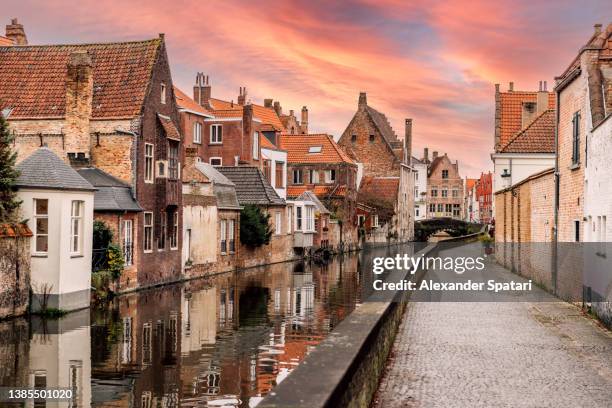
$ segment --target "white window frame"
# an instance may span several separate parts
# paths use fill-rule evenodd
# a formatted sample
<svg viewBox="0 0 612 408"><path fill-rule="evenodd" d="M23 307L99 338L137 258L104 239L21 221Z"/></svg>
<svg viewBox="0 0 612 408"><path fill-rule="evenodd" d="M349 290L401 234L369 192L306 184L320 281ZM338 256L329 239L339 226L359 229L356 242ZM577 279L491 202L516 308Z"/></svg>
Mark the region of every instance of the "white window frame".
<svg viewBox="0 0 612 408"><path fill-rule="evenodd" d="M153 253L153 240L154 216L153 212L144 212L143 215L143 253ZM147 216L150 216L150 221L151 222L147 223ZM149 249L147 249L147 237L149 242Z"/></svg>
<svg viewBox="0 0 612 408"><path fill-rule="evenodd" d="M358 214L357 217L357 226L358 228L365 227L365 224L366 216L362 214Z"/></svg>
<svg viewBox="0 0 612 408"><path fill-rule="evenodd" d="M320 182L319 171L317 170L311 169L309 172L309 178L310 184L317 184Z"/></svg>
<svg viewBox="0 0 612 408"><path fill-rule="evenodd" d="M48 254L49 242L49 200L41 198L35 198L34 201L33 211L34 215L34 246L34 254L44 255ZM47 247L47 251L40 251L37 247L38 237L46 237ZM41 214L37 213L37 201L46 201L47 205L47 210L45 214ZM45 220L46 218L47 224L47 233L40 233L38 230L38 220Z"/></svg>
<svg viewBox="0 0 612 408"><path fill-rule="evenodd" d="M173 250L177 250L179 245L178 246L179 230L179 213L177 208L172 214L172 236L170 240L170 249Z"/></svg>
<svg viewBox="0 0 612 408"><path fill-rule="evenodd" d="M227 250L229 254L231 254L235 253L235 220L233 219L228 219L227 222ZM234 240L233 245L232 244L232 240L233 242Z"/></svg>
<svg viewBox="0 0 612 408"><path fill-rule="evenodd" d="M210 125L210 135L209 144L222 144L223 142L223 129L222 124L214 124Z"/></svg>
<svg viewBox="0 0 612 408"><path fill-rule="evenodd" d="M291 206L287 206L287 218L288 222L287 229L287 234L291 234L292 233L293 225L293 207Z"/></svg>
<svg viewBox="0 0 612 408"><path fill-rule="evenodd" d="M336 174L335 169L328 169L330 170L325 170L325 183L328 184L334 183L336 180ZM333 178L332 176L333 174Z"/></svg>
<svg viewBox="0 0 612 408"><path fill-rule="evenodd" d="M259 131L258 133L257 131L253 133L253 159L258 160L259 158Z"/></svg>
<svg viewBox="0 0 612 408"><path fill-rule="evenodd" d="M144 175L144 183L153 183L154 181L155 168L154 157L154 144L148 143L144 143L144 159L145 157L144 164L145 168ZM148 151L150 146L150 152Z"/></svg>
<svg viewBox="0 0 612 408"><path fill-rule="evenodd" d="M219 167L223 165L222 157L210 157L209 160L209 164L212 166ZM213 164L213 160L219 160L219 164Z"/></svg>
<svg viewBox="0 0 612 408"><path fill-rule="evenodd" d="M379 227L379 223L378 214L373 214L372 217L372 228L377 228ZM417 210L418 212L418 207Z"/></svg>
<svg viewBox="0 0 612 408"><path fill-rule="evenodd" d="M167 91L166 84L163 82L161 82L160 85L160 100L161 104L166 104L166 97Z"/></svg>
<svg viewBox="0 0 612 408"><path fill-rule="evenodd" d="M133 219L123 219L122 222L122 230L121 234L122 238L122 243L124 258L124 262L125 266L131 266L133 263Z"/></svg>
<svg viewBox="0 0 612 408"><path fill-rule="evenodd" d="M314 220L314 207L309 205L310 206L306 206L306 230L310 232L311 232L315 231Z"/></svg>
<svg viewBox="0 0 612 408"><path fill-rule="evenodd" d="M227 220L221 218L220 223L220 239L219 243L220 247L220 251L222 255L226 255L228 250L227 233Z"/></svg>
<svg viewBox="0 0 612 408"><path fill-rule="evenodd" d="M281 235L282 233L282 215L280 211L276 211L278 212L275 212L275 235Z"/></svg>
<svg viewBox="0 0 612 408"><path fill-rule="evenodd" d="M71 203L71 212L70 235L70 254L73 256L78 256L82 255L83 243L82 245L83 233L83 218L84 202L80 200L73 200Z"/></svg>
<svg viewBox="0 0 612 408"><path fill-rule="evenodd" d="M295 207L296 211L296 218L295 231L303 231L304 225L304 221L303 217L304 217L302 206L297 206Z"/></svg>
<svg viewBox="0 0 612 408"><path fill-rule="evenodd" d="M193 143L200 144L201 144L202 130L202 125L201 123L196 121L193 125Z"/></svg>
<svg viewBox="0 0 612 408"><path fill-rule="evenodd" d="M303 183L303 173L302 169L293 169L292 174L292 180L294 185L302 185ZM296 181L296 175L300 177L297 177L298 181Z"/></svg>

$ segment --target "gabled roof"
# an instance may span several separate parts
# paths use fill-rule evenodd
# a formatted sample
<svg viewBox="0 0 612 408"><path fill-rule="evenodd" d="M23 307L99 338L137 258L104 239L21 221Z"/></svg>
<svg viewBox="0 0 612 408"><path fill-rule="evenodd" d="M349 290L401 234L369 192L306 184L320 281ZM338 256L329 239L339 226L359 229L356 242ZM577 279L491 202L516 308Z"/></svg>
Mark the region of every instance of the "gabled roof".
<svg viewBox="0 0 612 408"><path fill-rule="evenodd" d="M133 196L129 185L101 170L96 168L84 168L77 170L78 174L85 179L97 189L94 194L94 211L141 211L143 210Z"/></svg>
<svg viewBox="0 0 612 408"><path fill-rule="evenodd" d="M391 126L386 115L378 111L371 106L367 106L366 111L370 116L381 134L385 139L392 147L392 148L396 148L395 144L399 142L401 148L401 142L398 138Z"/></svg>
<svg viewBox="0 0 612 408"><path fill-rule="evenodd" d="M310 191L319 197L325 198L330 197L345 197L347 190L346 185L293 185L287 187L287 196L294 198L298 197L306 191Z"/></svg>
<svg viewBox="0 0 612 408"><path fill-rule="evenodd" d="M285 132L285 128L280 119L273 108L267 108L263 106L255 104L251 104L254 118L260 120L262 125L270 125L277 131ZM242 117L243 106L236 103L226 101L214 98L210 98L209 103L215 116L218 116L218 111L222 111L228 117Z"/></svg>
<svg viewBox="0 0 612 408"><path fill-rule="evenodd" d="M31 155L25 159L16 166L20 173L16 183L17 187L48 189L93 191L96 189L86 180L48 148L42 147L37 150Z"/></svg>
<svg viewBox="0 0 612 408"><path fill-rule="evenodd" d="M239 203L235 184L223 174L215 167L207 163L199 162L195 164L196 169L206 176L209 181L213 183L213 189L216 199L217 207L220 209L225 209L238 210L241 208Z"/></svg>
<svg viewBox="0 0 612 408"><path fill-rule="evenodd" d="M375 197L389 202L396 203L398 194L400 181L399 177L363 177L361 183L359 190L359 195L367 195L371 197Z"/></svg>
<svg viewBox="0 0 612 408"><path fill-rule="evenodd" d="M196 169L206 176L207 179L214 184L235 187L235 184L213 166L208 163L201 162L197 162L195 165Z"/></svg>
<svg viewBox="0 0 612 408"><path fill-rule="evenodd" d="M538 92L520 91L509 91L507 92L500 92L501 115L500 118L500 146L506 145L511 138L521 131L522 127L522 104L528 102L537 103L537 96ZM554 109L556 101L554 92L548 92L548 109Z"/></svg>
<svg viewBox="0 0 612 408"><path fill-rule="evenodd" d="M555 110L550 109L543 112L537 117L523 130L519 132L507 142L507 144L500 149L500 153L555 153Z"/></svg>
<svg viewBox="0 0 612 408"><path fill-rule="evenodd" d="M78 51L87 51L91 58L93 66L93 91L92 118L131 118L140 114L156 58L163 41L158 38L146 41L97 44L18 46L0 47L0 99L4 106L14 107L10 118L61 117L65 116L65 105L67 68L71 53Z"/></svg>
<svg viewBox="0 0 612 408"><path fill-rule="evenodd" d="M287 151L287 159L289 163L344 163L354 164L353 160L336 144L331 135L323 134L281 134L279 137L279 144L281 148ZM317 148L320 147L320 152L310 152L311 148Z"/></svg>
<svg viewBox="0 0 612 408"><path fill-rule="evenodd" d="M238 202L242 205L252 204L257 205L285 205L285 200L279 197L275 190L269 183L261 171L257 167L251 166L238 166L232 167L228 166L226 167L216 167L216 169L235 184L236 191Z"/></svg>
<svg viewBox="0 0 612 408"><path fill-rule="evenodd" d="M213 116L212 112L200 105L177 87L174 87L174 92L177 103L180 109L182 109L200 116L212 118Z"/></svg>
<svg viewBox="0 0 612 408"><path fill-rule="evenodd" d="M330 214L330 212L323 204L319 199L316 194L311 191L307 190L308 191L305 191L296 198L296 200L301 201L309 201L314 202L316 206L318 211L323 214Z"/></svg>

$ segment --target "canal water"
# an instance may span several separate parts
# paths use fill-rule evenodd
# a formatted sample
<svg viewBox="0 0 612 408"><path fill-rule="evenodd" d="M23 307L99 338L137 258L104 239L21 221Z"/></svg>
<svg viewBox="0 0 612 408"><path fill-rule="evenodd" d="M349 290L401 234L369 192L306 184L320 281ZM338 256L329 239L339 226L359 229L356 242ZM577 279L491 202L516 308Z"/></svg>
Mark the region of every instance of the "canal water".
<svg viewBox="0 0 612 408"><path fill-rule="evenodd" d="M412 252L412 247L393 247L367 250L336 257L326 265L300 262L278 264L220 275L121 296L106 306L74 312L56 320L16 319L0 322L0 386L70 387L74 390L73 402L45 405L64 407L254 407L305 358L308 353L370 294L372 277L371 260L373 256L388 256L398 252Z"/></svg>

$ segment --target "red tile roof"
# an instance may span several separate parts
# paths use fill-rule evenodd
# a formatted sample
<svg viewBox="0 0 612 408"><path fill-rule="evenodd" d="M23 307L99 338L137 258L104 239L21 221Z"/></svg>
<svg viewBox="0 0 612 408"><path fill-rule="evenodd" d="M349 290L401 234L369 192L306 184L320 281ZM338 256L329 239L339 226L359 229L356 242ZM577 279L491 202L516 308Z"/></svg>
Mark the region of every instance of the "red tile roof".
<svg viewBox="0 0 612 408"><path fill-rule="evenodd" d="M196 102L185 93L176 87L174 87L174 91L176 100L179 107L180 108L205 116L209 117L213 117L213 113L203 107Z"/></svg>
<svg viewBox="0 0 612 408"><path fill-rule="evenodd" d="M522 104L525 102L537 103L537 92L516 91L500 92L501 101L500 146L506 145L511 138L517 134L522 128ZM548 98L548 107L552 110L555 106L555 93L549 91Z"/></svg>
<svg viewBox="0 0 612 408"><path fill-rule="evenodd" d="M0 36L0 46L10 46L14 45L14 44L13 40L10 39L1 35Z"/></svg>
<svg viewBox="0 0 612 408"><path fill-rule="evenodd" d="M97 44L25 46L0 47L0 99L5 107L9 106L13 108L10 118L51 117L63 117L65 112L66 76L70 54L76 51L86 50L92 58L94 89L93 93L92 118L130 118L139 115L150 80L153 66L162 43L161 38L147 41Z"/></svg>
<svg viewBox="0 0 612 408"><path fill-rule="evenodd" d="M545 111L523 130L518 133L507 142L500 150L501 153L555 153L555 110L551 109Z"/></svg>
<svg viewBox="0 0 612 408"><path fill-rule="evenodd" d="M286 131L280 119L273 108L267 108L261 105L251 104L253 110L253 114L255 118L261 121L262 125L271 125L275 130L283 132ZM214 98L210 98L210 104L213 109L213 112L216 117L219 110L226 112L234 112L232 117L242 117L242 106L236 103L226 101Z"/></svg>
<svg viewBox="0 0 612 408"><path fill-rule="evenodd" d="M467 191L471 190L478 180L479 179L467 178L466 181L466 189Z"/></svg>
<svg viewBox="0 0 612 408"><path fill-rule="evenodd" d="M33 234L26 224L19 223L17 224L0 224L0 238L9 237L29 237L33 236Z"/></svg>
<svg viewBox="0 0 612 408"><path fill-rule="evenodd" d="M162 115L158 113L158 117L163 127L167 137L174 140L180 141L181 139L180 132L170 118Z"/></svg>
<svg viewBox="0 0 612 408"><path fill-rule="evenodd" d="M342 197L346 196L346 192L347 190L345 185L337 185L339 186L331 185L295 185L287 187L287 196L291 198L295 198L299 196L306 191L312 191L316 196L321 198L325 198L331 195L333 197Z"/></svg>
<svg viewBox="0 0 612 408"><path fill-rule="evenodd" d="M363 177L361 183L359 194L362 195L366 195L372 197L376 197L386 201L396 203L400 182L399 177Z"/></svg>
<svg viewBox="0 0 612 408"><path fill-rule="evenodd" d="M288 163L347 163L354 164L353 160L336 144L331 135L323 134L281 134L279 137L279 146L288 152ZM321 151L317 153L311 153L310 149L314 147L320 147Z"/></svg>

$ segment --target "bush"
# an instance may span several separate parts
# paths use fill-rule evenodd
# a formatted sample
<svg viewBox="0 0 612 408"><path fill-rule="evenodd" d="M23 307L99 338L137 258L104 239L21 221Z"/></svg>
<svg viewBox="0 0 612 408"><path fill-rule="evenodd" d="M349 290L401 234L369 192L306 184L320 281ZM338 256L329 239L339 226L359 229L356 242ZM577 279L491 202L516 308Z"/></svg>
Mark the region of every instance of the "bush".
<svg viewBox="0 0 612 408"><path fill-rule="evenodd" d="M240 239L241 243L252 248L261 246L269 243L273 232L269 222L270 215L263 212L259 207L252 205L247 205L241 210L240 221Z"/></svg>
<svg viewBox="0 0 612 408"><path fill-rule="evenodd" d="M9 132L8 124L0 112L0 223L9 222L14 222L16 217L17 210L21 203L17 197L15 183L20 173L15 169L16 156L16 152L11 149L11 145L13 141L13 137Z"/></svg>
<svg viewBox="0 0 612 408"><path fill-rule="evenodd" d="M123 253L120 247L116 244L109 244L107 251L107 257L108 271L112 274L113 280L119 278L124 267L124 260Z"/></svg>

